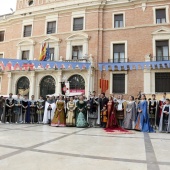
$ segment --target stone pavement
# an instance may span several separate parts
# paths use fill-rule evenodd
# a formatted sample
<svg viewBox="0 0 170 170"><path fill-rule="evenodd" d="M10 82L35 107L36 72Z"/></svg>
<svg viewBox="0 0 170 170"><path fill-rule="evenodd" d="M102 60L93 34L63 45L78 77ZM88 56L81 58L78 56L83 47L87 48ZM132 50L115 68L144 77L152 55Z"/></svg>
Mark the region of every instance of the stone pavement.
<svg viewBox="0 0 170 170"><path fill-rule="evenodd" d="M145 133L137 132L133 134L125 134L115 135L106 133L103 129L97 128L86 128L88 129L61 127L63 128L51 127L47 125L25 124L20 125L10 124L0 124L0 170L58 170L56 169L65 170L170 170L170 134L154 133L149 134Z"/></svg>

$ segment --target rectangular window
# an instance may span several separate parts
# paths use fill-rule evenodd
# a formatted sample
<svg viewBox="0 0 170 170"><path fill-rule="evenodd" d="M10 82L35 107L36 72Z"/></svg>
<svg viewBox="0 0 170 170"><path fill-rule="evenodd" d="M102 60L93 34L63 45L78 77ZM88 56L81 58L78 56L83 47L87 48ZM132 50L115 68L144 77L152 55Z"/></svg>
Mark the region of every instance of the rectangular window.
<svg viewBox="0 0 170 170"><path fill-rule="evenodd" d="M156 9L156 23L158 24L162 23L166 23L166 9Z"/></svg>
<svg viewBox="0 0 170 170"><path fill-rule="evenodd" d="M113 44L113 62L125 62L125 44Z"/></svg>
<svg viewBox="0 0 170 170"><path fill-rule="evenodd" d="M73 60L82 59L83 55L83 46L73 46L72 49L72 58Z"/></svg>
<svg viewBox="0 0 170 170"><path fill-rule="evenodd" d="M158 61L162 61L169 60L169 41L167 40L163 40L165 41L156 41L156 60Z"/></svg>
<svg viewBox="0 0 170 170"><path fill-rule="evenodd" d="M125 74L113 74L113 83L112 81L113 89L113 93L125 93Z"/></svg>
<svg viewBox="0 0 170 170"><path fill-rule="evenodd" d="M115 14L114 17L114 28L117 28L124 27L123 16L123 14Z"/></svg>
<svg viewBox="0 0 170 170"><path fill-rule="evenodd" d="M3 53L0 53L0 58L3 58Z"/></svg>
<svg viewBox="0 0 170 170"><path fill-rule="evenodd" d="M29 50L25 51L22 51L22 60L29 60Z"/></svg>
<svg viewBox="0 0 170 170"><path fill-rule="evenodd" d="M50 61L54 61L54 48L49 48L50 54Z"/></svg>
<svg viewBox="0 0 170 170"><path fill-rule="evenodd" d="M53 22L48 22L47 25L47 34L51 34L56 33L56 21L51 21Z"/></svg>
<svg viewBox="0 0 170 170"><path fill-rule="evenodd" d="M155 73L155 92L170 92L170 73L169 72L166 72L162 73Z"/></svg>
<svg viewBox="0 0 170 170"><path fill-rule="evenodd" d="M81 18L73 18L73 31L83 30L84 17L79 17Z"/></svg>
<svg viewBox="0 0 170 170"><path fill-rule="evenodd" d="M3 42L4 40L5 31L0 31L0 42Z"/></svg>
<svg viewBox="0 0 170 170"><path fill-rule="evenodd" d="M24 26L24 30L23 37L30 37L32 32L32 25L26 25L28 26Z"/></svg>

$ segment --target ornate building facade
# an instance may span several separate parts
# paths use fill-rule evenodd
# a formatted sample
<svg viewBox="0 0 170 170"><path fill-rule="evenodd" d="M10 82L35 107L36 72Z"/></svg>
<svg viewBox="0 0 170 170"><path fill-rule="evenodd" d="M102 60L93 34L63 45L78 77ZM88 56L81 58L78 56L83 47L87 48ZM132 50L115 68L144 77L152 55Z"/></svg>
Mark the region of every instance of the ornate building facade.
<svg viewBox="0 0 170 170"><path fill-rule="evenodd" d="M167 0L120 0L118 1L112 0L17 0L17 7L15 12L11 14L0 16L0 57L4 58L24 60L38 60L42 47L44 43L48 44L50 51L51 61L78 62L93 62L93 67L90 69L45 69L39 68L31 70L8 69L2 70L0 77L0 94L17 93L29 93L29 95L35 94L36 98L40 95L61 93L61 83L64 81L70 81L70 90L73 92L83 92L87 95L95 89L100 94L99 79L104 79L109 80L109 86L106 93L119 93L136 95L140 91L150 94L153 93L170 92L170 69L166 66L161 66L128 69L122 66L120 68L106 69L99 70L98 63L131 63L135 62L144 63L150 61L165 61L169 60L170 42L170 25L169 21L170 17L170 2Z"/></svg>

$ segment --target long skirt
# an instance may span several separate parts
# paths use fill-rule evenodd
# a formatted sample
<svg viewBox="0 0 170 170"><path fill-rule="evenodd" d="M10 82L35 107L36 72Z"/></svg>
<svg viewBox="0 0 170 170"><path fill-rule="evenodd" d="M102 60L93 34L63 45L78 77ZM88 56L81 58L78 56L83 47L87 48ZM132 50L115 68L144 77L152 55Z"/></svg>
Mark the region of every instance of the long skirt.
<svg viewBox="0 0 170 170"><path fill-rule="evenodd" d="M74 113L73 111L68 111L67 115L68 115L67 119L66 120L66 126L75 126L75 122Z"/></svg>

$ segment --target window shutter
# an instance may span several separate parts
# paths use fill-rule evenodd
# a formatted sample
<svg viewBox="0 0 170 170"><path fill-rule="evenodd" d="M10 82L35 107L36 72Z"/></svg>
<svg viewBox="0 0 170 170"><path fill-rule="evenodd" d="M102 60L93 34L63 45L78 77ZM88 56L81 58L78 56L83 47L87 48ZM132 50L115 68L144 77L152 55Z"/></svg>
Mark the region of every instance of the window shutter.
<svg viewBox="0 0 170 170"><path fill-rule="evenodd" d="M124 53L125 51L125 44L115 44L114 43L113 48L114 53Z"/></svg>
<svg viewBox="0 0 170 170"><path fill-rule="evenodd" d="M155 92L170 92L170 84L169 86L170 82L170 74L168 71L167 73L165 72L163 73L155 73Z"/></svg>
<svg viewBox="0 0 170 170"><path fill-rule="evenodd" d="M123 14L118 14L113 16L115 16L115 21L123 21Z"/></svg>
<svg viewBox="0 0 170 170"><path fill-rule="evenodd" d="M0 31L0 42L4 41L4 37L5 31Z"/></svg>
<svg viewBox="0 0 170 170"><path fill-rule="evenodd" d="M125 74L113 74L113 84L112 82L113 88L113 93L125 93Z"/></svg>
<svg viewBox="0 0 170 170"><path fill-rule="evenodd" d="M164 9L157 9L156 12L156 18L159 19L166 18L166 10Z"/></svg>
<svg viewBox="0 0 170 170"><path fill-rule="evenodd" d="M167 40L163 40L165 41L156 41L156 46L162 46L160 47L165 46L169 46L169 41Z"/></svg>

